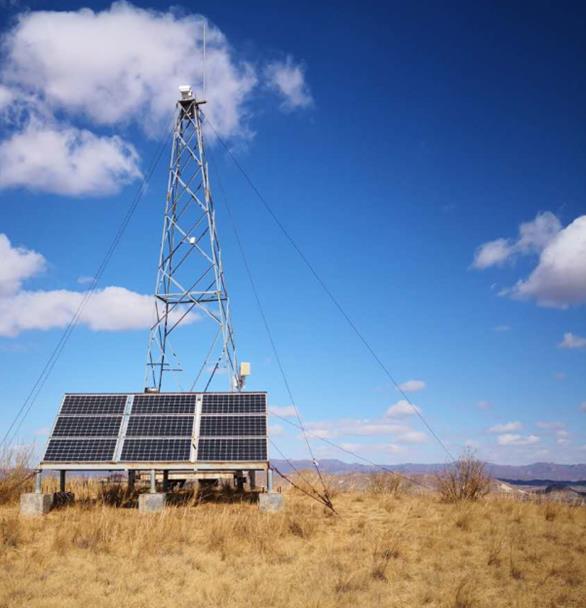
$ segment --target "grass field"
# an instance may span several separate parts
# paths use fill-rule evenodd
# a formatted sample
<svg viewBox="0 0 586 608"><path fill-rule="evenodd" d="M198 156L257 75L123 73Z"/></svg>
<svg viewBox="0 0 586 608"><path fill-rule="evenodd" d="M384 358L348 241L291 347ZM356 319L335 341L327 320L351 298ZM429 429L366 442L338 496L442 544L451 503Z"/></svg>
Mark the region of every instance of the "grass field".
<svg viewBox="0 0 586 608"><path fill-rule="evenodd" d="M447 606L457 608L487 607L586 607L586 508L555 504L539 504L489 497L474 503L443 504L436 496L361 492L339 493L334 499L339 515L329 514L320 504L288 491L285 512L263 515L254 504L205 504L167 508L163 514L143 515L134 510L82 504L53 511L43 518L22 519L15 504L0 506L0 608L130 607L297 607L302 608Z"/></svg>

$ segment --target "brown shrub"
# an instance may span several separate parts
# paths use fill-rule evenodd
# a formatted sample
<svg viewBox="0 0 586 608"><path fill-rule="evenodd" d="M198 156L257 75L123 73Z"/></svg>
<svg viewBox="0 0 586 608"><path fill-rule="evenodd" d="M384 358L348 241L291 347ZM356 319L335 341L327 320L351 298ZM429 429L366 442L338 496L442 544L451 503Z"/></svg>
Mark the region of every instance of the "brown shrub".
<svg viewBox="0 0 586 608"><path fill-rule="evenodd" d="M452 503L467 500L477 500L488 493L490 486L490 478L486 473L484 463L474 457L471 452L466 452L457 461L443 471L436 475L436 482L438 490L443 501Z"/></svg>
<svg viewBox="0 0 586 608"><path fill-rule="evenodd" d="M391 495L396 497L399 496L404 487L404 478L395 473L389 472L374 472L369 475L368 488L369 492L374 495Z"/></svg>
<svg viewBox="0 0 586 608"><path fill-rule="evenodd" d="M11 448L3 449L0 453L0 504L6 504L16 502L22 492L30 491L33 486L32 472L30 467L30 463L33 449L32 446L26 446L22 448Z"/></svg>

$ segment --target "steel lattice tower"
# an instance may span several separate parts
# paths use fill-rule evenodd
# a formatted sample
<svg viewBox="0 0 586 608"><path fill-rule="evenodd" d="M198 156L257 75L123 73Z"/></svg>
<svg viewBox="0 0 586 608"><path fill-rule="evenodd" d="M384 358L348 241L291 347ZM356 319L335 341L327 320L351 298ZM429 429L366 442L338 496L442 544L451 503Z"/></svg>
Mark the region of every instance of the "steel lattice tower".
<svg viewBox="0 0 586 608"><path fill-rule="evenodd" d="M221 250L216 231L214 206L210 188L204 144L201 105L206 102L196 99L190 87L184 86L180 88L181 97L177 103L177 112L174 126L173 141L155 293L156 320L149 333L145 379L145 389L161 391L166 373L181 370L168 338L195 314L212 320L217 326L214 339L207 350L204 344L203 352L207 352L193 387L203 373L207 372L206 390L217 370L224 367L229 377L230 389L242 389L243 379L239 372L230 314L229 300L223 272Z"/></svg>

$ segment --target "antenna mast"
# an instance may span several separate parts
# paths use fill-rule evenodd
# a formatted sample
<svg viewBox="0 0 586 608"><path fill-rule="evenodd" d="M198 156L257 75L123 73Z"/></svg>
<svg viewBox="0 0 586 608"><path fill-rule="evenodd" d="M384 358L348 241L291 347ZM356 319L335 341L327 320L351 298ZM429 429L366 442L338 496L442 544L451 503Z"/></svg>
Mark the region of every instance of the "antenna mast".
<svg viewBox="0 0 586 608"><path fill-rule="evenodd" d="M204 392L219 369L224 368L228 376L231 390L242 390L244 377L239 370L233 331L231 323L229 300L223 273L221 250L216 231L214 206L210 188L203 138L201 105L206 101L196 99L190 86L181 86L174 129L171 159L155 292L156 320L149 333L145 379L145 391L160 391L169 372L183 371L168 339L178 328L194 320L196 316L211 319L217 327L214 338L201 367L192 389L201 377L206 381Z"/></svg>

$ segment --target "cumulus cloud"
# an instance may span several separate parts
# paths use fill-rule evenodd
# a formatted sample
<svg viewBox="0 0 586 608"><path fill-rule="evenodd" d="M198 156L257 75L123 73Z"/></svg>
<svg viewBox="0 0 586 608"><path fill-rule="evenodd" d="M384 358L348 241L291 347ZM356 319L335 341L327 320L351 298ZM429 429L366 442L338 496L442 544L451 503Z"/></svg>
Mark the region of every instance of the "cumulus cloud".
<svg viewBox="0 0 586 608"><path fill-rule="evenodd" d="M565 308L586 302L586 215L580 216L563 229L555 214L547 212L538 214L533 221L521 224L518 238L514 241L507 239L499 239L481 245L476 251L472 267L478 269L501 265L506 261L520 255L539 254L538 264L527 278L518 281L512 288L504 289L499 293L518 299L534 299L539 305L547 307Z"/></svg>
<svg viewBox="0 0 586 608"><path fill-rule="evenodd" d="M526 280L519 281L510 292L513 297L520 299L534 298L540 305L547 307L564 308L586 302L586 214L576 219L569 225L558 233L554 239L543 249L537 266Z"/></svg>
<svg viewBox="0 0 586 608"><path fill-rule="evenodd" d="M288 56L285 61L276 61L269 64L265 69L265 76L270 87L281 97L283 110L292 110L300 108L305 108L313 104L313 100L308 86L305 80L304 70L302 66L295 63L292 57Z"/></svg>
<svg viewBox="0 0 586 608"><path fill-rule="evenodd" d="M68 195L104 195L112 193L139 176L138 157L133 147L119 137L108 136L103 130L135 124L150 136L160 136L170 122L180 84L191 84L199 97L203 95L202 85L205 71L206 116L214 128L209 134L211 139L217 133L224 137L250 137L251 98L261 76L268 79L283 100L283 109L307 107L312 101L301 67L289 56L284 62L270 64L265 70L239 58L222 32L201 15L138 8L126 2L116 2L101 12L85 8L74 11L27 11L20 14L12 27L2 37L3 65L0 75L0 115L14 132L0 144L0 187L23 187ZM204 30L206 39L205 62L203 50ZM84 129L74 126L77 121L83 121ZM97 134L86 130L95 127L100 130Z"/></svg>
<svg viewBox="0 0 586 608"><path fill-rule="evenodd" d="M270 412L278 416L285 417L294 417L297 415L296 412L295 407L291 405L292 406L274 406L270 407Z"/></svg>
<svg viewBox="0 0 586 608"><path fill-rule="evenodd" d="M404 392L415 392L423 390L426 386L425 382L421 380L409 380L399 385L400 390Z"/></svg>
<svg viewBox="0 0 586 608"><path fill-rule="evenodd" d="M403 399L388 408L385 415L388 417L401 417L413 415L421 411L418 407L410 403L407 400Z"/></svg>
<svg viewBox="0 0 586 608"><path fill-rule="evenodd" d="M513 422L509 422L495 425L489 428L489 432L496 433L505 433L522 429L522 424L518 421Z"/></svg>
<svg viewBox="0 0 586 608"><path fill-rule="evenodd" d="M517 240L501 238L486 243L477 248L472 265L473 268L480 269L501 265L515 256L540 252L554 238L561 228L560 220L551 212L538 213L534 220L520 224Z"/></svg>
<svg viewBox="0 0 586 608"><path fill-rule="evenodd" d="M558 345L560 348L571 349L579 349L586 348L586 338L576 335L570 332L565 332L563 339Z"/></svg>
<svg viewBox="0 0 586 608"><path fill-rule="evenodd" d="M125 143L120 137L100 137L89 131L61 125L44 125L33 120L21 131L0 143L0 187L19 187L66 195L101 195L114 193L124 185L141 175L138 165L138 154L132 145Z"/></svg>
<svg viewBox="0 0 586 608"><path fill-rule="evenodd" d="M484 400L485 401L479 401L477 404L478 409L487 410L493 407L492 403L488 401Z"/></svg>
<svg viewBox="0 0 586 608"><path fill-rule="evenodd" d="M135 122L149 132L169 120L177 95L177 86L187 83L199 88L203 72L203 17L142 9L123 2L116 2L108 9L96 12L86 8L75 11L35 11L23 13L5 39L5 67L3 71L4 82L26 94L36 96L51 109L81 116L99 125L111 125ZM227 136L242 132L245 115L244 103L257 80L252 66L236 59L224 34L211 23L206 22L206 97L209 102L207 110L217 130Z"/></svg>
<svg viewBox="0 0 586 608"><path fill-rule="evenodd" d="M508 433L497 436L497 443L502 446L524 446L536 444L540 441L539 437L535 435L531 435L525 436L517 434L512 434Z"/></svg>
<svg viewBox="0 0 586 608"><path fill-rule="evenodd" d="M13 245L5 234L0 234L0 297L4 294L11 294L17 292L20 288L24 280L36 275L44 270L46 266L46 262L43 256L37 252Z"/></svg>
<svg viewBox="0 0 586 608"><path fill-rule="evenodd" d="M13 337L24 331L33 330L46 330L66 327L77 312L84 297L84 293L70 290L32 291L24 289L21 284L46 268L46 260L41 254L21 247L13 247L6 235L0 233L0 336ZM88 299L79 316L78 322L96 331L110 331L150 328L154 320L154 301L152 296L139 294L122 287L111 286L97 291ZM196 315L187 315L183 322L194 322ZM176 320L180 318L181 312L177 311Z"/></svg>

